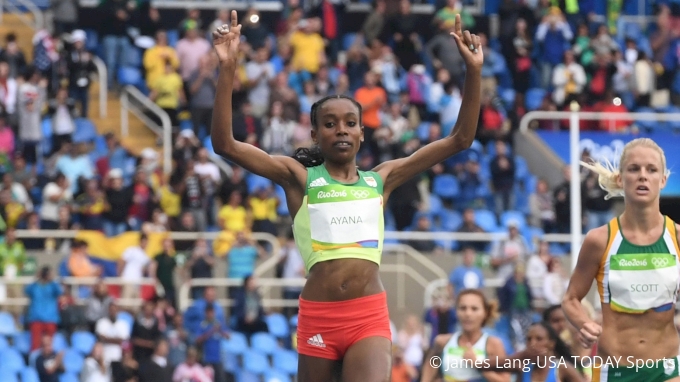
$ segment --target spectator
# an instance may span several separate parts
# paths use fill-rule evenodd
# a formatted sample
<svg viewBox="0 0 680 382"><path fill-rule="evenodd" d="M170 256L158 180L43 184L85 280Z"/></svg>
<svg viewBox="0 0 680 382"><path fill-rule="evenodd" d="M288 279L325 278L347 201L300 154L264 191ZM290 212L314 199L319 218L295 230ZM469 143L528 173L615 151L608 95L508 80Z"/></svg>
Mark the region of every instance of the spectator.
<svg viewBox="0 0 680 382"><path fill-rule="evenodd" d="M140 361L139 379L140 381L149 382L167 382L172 380L172 368L167 359L168 352L169 350L167 341L160 338L153 341L151 348L152 353L141 362Z"/></svg>
<svg viewBox="0 0 680 382"><path fill-rule="evenodd" d="M463 211L463 222L459 228L458 228L457 232L462 233L481 233L486 232L475 222L475 214L474 209L468 208ZM478 251L484 251L487 243L481 241L477 241L467 242L463 241L459 243L461 247L471 247Z"/></svg>
<svg viewBox="0 0 680 382"><path fill-rule="evenodd" d="M148 221L151 216L151 208L152 204L157 202L155 199L156 197L147 173L143 168L138 167L135 173L133 183L130 188L132 193L132 204L129 211L128 221L130 226L133 230L140 230L142 223Z"/></svg>
<svg viewBox="0 0 680 382"><path fill-rule="evenodd" d="M103 355L104 363L108 365L115 363L125 362L123 351L123 346L130 338L132 328L130 328L129 324L118 316L119 308L116 302L112 300L108 306L108 312L107 316L101 318L96 322L95 333L98 337L99 342L103 343Z"/></svg>
<svg viewBox="0 0 680 382"><path fill-rule="evenodd" d="M85 192L76 197L74 205L74 212L78 213L80 222L84 230L103 231L104 223L103 215L108 207L105 194L99 187L98 181L94 179L88 179L85 184Z"/></svg>
<svg viewBox="0 0 680 382"><path fill-rule="evenodd" d="M411 13L411 3L407 0L401 0L399 3L399 13L392 17L388 25L390 33L394 40L394 52L398 62L400 63L403 69L407 71L411 69L413 65L420 63L419 55L422 48L420 37L417 32L417 21L414 14Z"/></svg>
<svg viewBox="0 0 680 382"><path fill-rule="evenodd" d="M456 312L449 298L441 297L434 298L434 303L432 307L425 312L424 322L430 326L430 333L429 344L433 346L435 337L440 334L454 333L457 322Z"/></svg>
<svg viewBox="0 0 680 382"><path fill-rule="evenodd" d="M455 46L455 42L451 39L450 34L453 30L455 24L453 22L443 22L439 24L439 33L429 40L425 47L425 50L436 69L440 70L444 69L449 73L452 81L456 84L460 83L463 77L463 62L460 54Z"/></svg>
<svg viewBox="0 0 680 382"><path fill-rule="evenodd" d="M206 135L210 135L212 117L212 113L216 91L217 78L215 61L211 54L205 54L200 59L197 68L188 79L188 91L190 102L189 102L191 114L193 130L196 136L200 136L201 126L205 127L206 131Z"/></svg>
<svg viewBox="0 0 680 382"><path fill-rule="evenodd" d="M187 358L185 363L178 364L173 374L172 382L183 382L187 381L204 382L212 382L216 379L213 378L213 372L210 368L201 366L198 362L198 353L196 349L192 347L187 350ZM216 354L219 354L219 348L218 348ZM221 364L217 365L221 367Z"/></svg>
<svg viewBox="0 0 680 382"><path fill-rule="evenodd" d="M59 382L60 376L64 371L63 359L64 353L63 351L57 353L54 351L52 346L53 342L52 334L44 334L37 340L41 345L41 350L35 361L37 371L40 382Z"/></svg>
<svg viewBox="0 0 680 382"><path fill-rule="evenodd" d="M532 322L532 305L533 297L531 293L531 289L527 282L524 265L518 263L514 269L514 276L508 278L504 286L499 290L498 295L501 313L507 314L511 322L511 339L517 348L524 349L524 336Z"/></svg>
<svg viewBox="0 0 680 382"><path fill-rule="evenodd" d="M191 309L197 314L196 319L200 322L205 320L205 312L206 306L213 306L215 314L217 320L226 325L225 315L224 311L217 301L217 293L215 287L210 286L204 288L203 294L203 298L195 299Z"/></svg>
<svg viewBox="0 0 680 382"><path fill-rule="evenodd" d="M152 83L149 84L150 93L149 98L167 113L170 118L172 127L178 126L177 111L180 104L186 105L186 95L183 89L183 85L182 78L177 74L170 61L166 61L164 67L164 71L154 78Z"/></svg>
<svg viewBox="0 0 680 382"><path fill-rule="evenodd" d="M50 345L51 343L51 337L56 331L59 321L58 298L62 295L63 291L60 285L52 279L51 269L47 266L40 269L37 281L26 286L24 293L30 299L26 321L27 321L31 335L31 351L40 347L42 336L45 335L50 336Z"/></svg>
<svg viewBox="0 0 680 382"><path fill-rule="evenodd" d="M76 116L75 103L73 99L69 98L67 88L60 88L57 92L55 99L50 101L48 113L51 118L53 134L52 141L52 152L60 152L63 144L72 142L72 135L75 129L75 120Z"/></svg>
<svg viewBox="0 0 680 382"><path fill-rule="evenodd" d="M518 221L512 220L507 223L508 231L508 238L496 242L491 252L491 264L497 271L497 277L503 280L509 279L512 275L518 263L525 263L529 255L528 246L524 237L520 235Z"/></svg>
<svg viewBox="0 0 680 382"><path fill-rule="evenodd" d="M162 334L159 329L158 321L154 314L154 303L151 301L145 301L143 305L140 313L135 320L132 331L131 337L131 341L134 347L133 352L135 359L142 363L150 359L154 355L154 349L156 349L156 342L160 339Z"/></svg>
<svg viewBox="0 0 680 382"><path fill-rule="evenodd" d="M553 257L548 266L548 273L545 275L543 287L543 295L546 301L550 305L557 305L561 303L567 288L569 281L569 273L562 265L559 259Z"/></svg>
<svg viewBox="0 0 680 382"><path fill-rule="evenodd" d="M163 287L165 294L165 298L171 301L173 307L176 303L176 294L174 282L174 273L177 263L174 256L175 254L174 242L169 237L163 238L163 248L161 253L154 257L153 261L150 265L151 268L149 272Z"/></svg>
<svg viewBox="0 0 680 382"><path fill-rule="evenodd" d="M84 278L97 277L102 275L102 269L98 266L94 265L90 260L87 253L88 244L84 241L76 239L73 242L71 246L71 252L68 261L68 269L70 274L74 277Z"/></svg>
<svg viewBox="0 0 680 382"><path fill-rule="evenodd" d="M211 253L206 240L202 238L200 238L195 242L191 257L185 265L186 269L188 269L190 273L191 279L212 278L213 276L213 268L215 264L215 259ZM192 289L192 294L194 299L203 294L203 287L196 287Z"/></svg>
<svg viewBox="0 0 680 382"><path fill-rule="evenodd" d="M556 219L555 220L556 224L555 233L569 233L571 230L570 223L571 225L571 214L570 191L570 187L571 171L569 166L565 166L563 170L564 182L557 186L553 192L554 207Z"/></svg>
<svg viewBox="0 0 680 382"><path fill-rule="evenodd" d="M482 98L479 122L480 124L477 135L480 143L484 144L491 140L506 140L510 131L510 127L506 112L500 99L495 95L496 91L494 87L493 92L488 90L484 92Z"/></svg>
<svg viewBox="0 0 680 382"><path fill-rule="evenodd" d="M169 325L172 321L175 314L175 310L169 302L167 298L157 296L154 298L155 304L154 314L158 321L158 326L161 333L165 333Z"/></svg>
<svg viewBox="0 0 680 382"><path fill-rule="evenodd" d="M434 251L437 247L436 243L432 240L412 240L407 243L416 250L422 252L430 253ZM421 215L417 220L413 229L414 232L432 232L432 222L430 217L425 215Z"/></svg>
<svg viewBox="0 0 680 382"><path fill-rule="evenodd" d="M254 273L256 260L265 256L264 251L260 248L247 237L245 232L240 231L236 233L236 240L226 256L228 270L227 277L230 278L242 279Z"/></svg>
<svg viewBox="0 0 680 382"><path fill-rule="evenodd" d="M7 51L3 51L0 54L0 105L8 117L8 121L12 124L12 121L16 122L14 118L16 110L18 84L15 78L11 77L10 67L7 61L2 61L2 55Z"/></svg>
<svg viewBox="0 0 680 382"><path fill-rule="evenodd" d="M166 32L160 29L155 35L156 41L155 45L144 52L143 63L146 74L147 85L151 88L156 84L158 78L162 77L166 71L166 67L169 66L176 71L180 66L180 61L178 57L178 52L172 47L168 46L168 40Z"/></svg>
<svg viewBox="0 0 680 382"><path fill-rule="evenodd" d="M23 73L27 65L24 53L18 45L17 38L15 33L9 33L5 36L6 45L0 54L0 60L8 63L9 67L9 78L15 79Z"/></svg>
<svg viewBox="0 0 680 382"><path fill-rule="evenodd" d="M109 294L107 285L104 282L102 278L94 287L93 293L86 301L86 307L85 316L90 326L90 330L94 333L97 328L97 322L109 314L109 307L113 300Z"/></svg>
<svg viewBox="0 0 680 382"><path fill-rule="evenodd" d="M128 3L122 0L113 0L99 5L101 17L101 31L100 35L104 36L103 41L105 60L109 73L117 73L117 69L125 64L127 55L130 50L130 43L127 34L127 30L131 25L131 14L133 10ZM108 85L109 89L113 89L114 80L116 76L108 76Z"/></svg>
<svg viewBox="0 0 680 382"><path fill-rule="evenodd" d="M111 382L111 366L105 362L103 346L101 342L96 342L89 356L85 360L81 374L81 381L86 382Z"/></svg>
<svg viewBox="0 0 680 382"><path fill-rule="evenodd" d="M285 243L281 249L280 264L282 264L282 273L281 278L289 280L305 278L306 274L305 265L299 250L296 245L292 230L289 230ZM302 292L302 287L292 286L285 286L283 289L283 298L287 300L297 300ZM293 308L286 308L284 313L290 316L297 314L297 309Z"/></svg>
<svg viewBox="0 0 680 382"><path fill-rule="evenodd" d="M208 150L205 148L200 148L197 153L197 160L194 164L194 171L201 181L204 194L205 206L203 213L206 217L206 223L212 225L214 221L213 207L214 205L214 197L217 191L217 188L221 180L221 175L219 167L210 160Z"/></svg>
<svg viewBox="0 0 680 382"><path fill-rule="evenodd" d="M25 71L23 77L25 82L19 86L18 93L18 112L19 118L18 127L19 125L18 134L23 146L23 156L28 163L35 164L38 157L37 149L39 144L43 137L41 126L41 112L46 101L47 93L47 80L40 78L40 73L33 67L28 67Z"/></svg>
<svg viewBox="0 0 680 382"><path fill-rule="evenodd" d="M295 71L305 71L311 74L316 74L320 67L325 64L326 60L324 43L322 38L313 28L310 21L305 19L300 21L297 25L297 30L290 35L289 43L293 49L292 68Z"/></svg>
<svg viewBox="0 0 680 382"><path fill-rule="evenodd" d="M611 199L605 198L606 194L599 186L598 175L593 172L588 172L586 179L582 184L583 206L585 211L586 229L591 230L609 223L614 216L612 209L613 203Z"/></svg>
<svg viewBox="0 0 680 382"><path fill-rule="evenodd" d="M117 264L119 277L125 282L123 287L122 298L133 298L137 296L140 284L144 277L144 273L150 262L150 260L146 252L146 248L148 244L148 237L144 234L140 234L139 245L134 245L126 249Z"/></svg>
<svg viewBox="0 0 680 382"><path fill-rule="evenodd" d="M505 211L514 210L514 190L515 168L514 160L509 154L505 142L499 140L495 142L496 151L496 155L491 161L490 168L494 194L495 198L496 213L499 217Z"/></svg>
<svg viewBox="0 0 680 382"><path fill-rule="evenodd" d="M41 229L55 229L58 227L59 213L60 206L67 204L72 200L72 193L70 190L69 183L64 174L59 173L54 181L47 184L43 190L43 203L40 211L41 223Z"/></svg>
<svg viewBox="0 0 680 382"><path fill-rule="evenodd" d="M558 64L553 71L552 83L555 88L553 92L553 99L559 108L566 106L578 96L583 90L586 84L587 80L585 71L581 65L575 61L574 53L568 50L564 52L564 56L563 63Z"/></svg>
<svg viewBox="0 0 680 382"><path fill-rule="evenodd" d="M385 0L379 0L374 3L374 7L372 11L365 20L360 31L360 35L357 38L363 37L364 42L369 45L382 34L385 24L386 2Z"/></svg>
<svg viewBox="0 0 680 382"><path fill-rule="evenodd" d="M187 9L187 17L182 20L178 26L177 30L178 29L184 34L188 30L193 28L200 30L202 27L202 22L200 10L195 8Z"/></svg>
<svg viewBox="0 0 680 382"><path fill-rule="evenodd" d="M179 189L182 195L182 208L184 212L191 213L197 229L199 231L205 231L207 226L206 207L206 191L200 178L195 169L195 165L193 161L188 161L184 170L184 179Z"/></svg>
<svg viewBox="0 0 680 382"><path fill-rule="evenodd" d="M263 132L261 142L262 149L273 155L283 155L285 156L292 155L293 149L292 140L295 128L295 122L292 120L287 120L284 113L283 104L278 101L271 102L271 108Z"/></svg>
<svg viewBox="0 0 680 382"><path fill-rule="evenodd" d="M518 19L515 28L515 35L512 41L513 48L510 56L506 58L512 72L514 89L520 94L525 94L530 85L530 75L533 64L532 59L533 42L529 33L527 23L525 19Z"/></svg>
<svg viewBox="0 0 680 382"><path fill-rule="evenodd" d="M169 347L169 351L168 360L173 367L176 367L185 361L187 354L187 350L189 338L189 334L184 327L183 317L181 312L176 312L172 322L166 329L165 337L168 339Z"/></svg>
<svg viewBox="0 0 680 382"><path fill-rule="evenodd" d="M532 226L542 228L544 232L549 233L553 231L555 224L555 214L553 196L549 191L547 182L540 178L537 183L535 192L529 196L530 216L530 222Z"/></svg>
<svg viewBox="0 0 680 382"><path fill-rule="evenodd" d="M218 214L218 223L223 230L234 232L240 232L249 229L247 218L248 214L245 208L242 204L242 196L237 190L233 190L229 196L228 203L221 208Z"/></svg>
<svg viewBox="0 0 680 382"><path fill-rule="evenodd" d="M90 179L94 177L94 166L87 152L84 144L75 144L63 143L64 147L68 151L68 155L64 155L60 156L56 163L56 168L58 172L64 174L68 180L69 190L72 196L79 188L79 183L81 179Z"/></svg>
<svg viewBox="0 0 680 382"><path fill-rule="evenodd" d="M459 292L465 289L481 289L484 285L484 278L482 270L477 266L475 265L476 255L475 249L471 247L465 247L463 250L463 264L453 269L453 270L449 276L449 291L451 298L455 301Z"/></svg>
<svg viewBox="0 0 680 382"><path fill-rule="evenodd" d="M254 116L252 112L252 106L249 101L246 100L241 106L241 112L234 115L234 136L238 141L247 143L260 148L259 142L263 134L262 120ZM296 97L295 99L298 103L293 106L297 108L296 110L291 107L291 112L288 114L294 116L299 114L299 101ZM272 89L272 92L276 92L278 89ZM306 132L309 136L309 131ZM284 107L284 114L285 112L285 105Z"/></svg>
<svg viewBox="0 0 680 382"><path fill-rule="evenodd" d="M415 380L418 376L418 372L417 368L405 362L404 361L404 353L402 348L397 345L393 345L392 350L392 361L391 382L409 382Z"/></svg>
<svg viewBox="0 0 680 382"><path fill-rule="evenodd" d="M226 377L220 354L220 343L223 338L229 338L229 332L225 325L216 319L214 308L212 305L207 305L205 309L205 320L201 323L196 336L196 344L203 347L203 363L212 367L215 378L215 382L226 382ZM191 361L192 354L190 349L187 354L187 361Z"/></svg>
<svg viewBox="0 0 680 382"><path fill-rule="evenodd" d="M112 372L113 382L125 382L138 381L140 376L139 371L139 362L134 358L133 354L132 347L129 343L125 343L122 349L122 360L111 364Z"/></svg>
<svg viewBox="0 0 680 382"><path fill-rule="evenodd" d="M14 228L8 228L5 234L4 242L0 243L0 274L7 280L11 280L21 275L24 267L27 261L26 250L23 243L16 238L16 232ZM8 282L5 284L6 290L6 297L11 298L18 298L23 297L21 291L21 285ZM14 307L7 309L18 316L21 310Z"/></svg>
<svg viewBox="0 0 680 382"><path fill-rule="evenodd" d="M244 277L243 286L235 297L235 303L233 313L237 320L236 330L245 334L249 339L254 333L261 332L268 332L268 328L267 324L264 320L265 316L264 310L262 306L261 297L257 289L256 279L251 275Z"/></svg>
<svg viewBox="0 0 680 382"><path fill-rule="evenodd" d="M117 168L113 168L108 173L108 186L105 191L108 207L103 216L104 218L103 226L106 236L110 237L117 236L123 233L127 230L127 224L126 222L129 209L132 205L133 193L130 188L124 188L123 179L123 171Z"/></svg>
<svg viewBox="0 0 680 382"><path fill-rule="evenodd" d="M379 112L387 101L387 96L385 90L377 86L378 78L374 72L368 72L364 77L364 86L356 91L355 96L356 101L362 105L363 113L361 121L364 126L364 139L368 147L369 153L377 160L376 156L379 152L377 142L374 138L374 133L381 125Z"/></svg>
<svg viewBox="0 0 680 382"><path fill-rule="evenodd" d="M68 91L71 98L80 103L79 116L84 118L88 118L89 92L91 83L90 76L96 71L96 67L92 59L92 54L85 49L86 37L86 33L82 30L75 30L71 36L73 45L70 52L67 52L66 63L69 75L69 86Z"/></svg>
<svg viewBox="0 0 680 382"><path fill-rule="evenodd" d="M200 34L198 25L194 22L185 23L184 37L177 42L177 55L179 59L179 66L181 78L184 83L184 89L189 90L189 81L192 74L199 69L199 64L200 58L211 52L211 44L204 38Z"/></svg>
<svg viewBox="0 0 680 382"><path fill-rule="evenodd" d="M409 365L418 368L422 365L424 354L424 349L426 345L423 330L422 324L416 315L412 315L407 316L401 329L398 333L398 344L404 351L404 362Z"/></svg>
<svg viewBox="0 0 680 382"><path fill-rule="evenodd" d="M283 106L283 119L288 120L295 121L299 120L300 114L300 103L298 95L289 85L288 74L284 71L277 75L274 87L271 90L271 94L269 103L270 105L279 100Z"/></svg>
<svg viewBox="0 0 680 382"><path fill-rule="evenodd" d="M531 256L528 260L526 268L526 276L531 287L531 292L534 299L540 299L544 298L543 293L544 280L548 272L548 265L552 262L553 258L550 254L549 243L545 241L541 241L538 245L538 250L537 254Z"/></svg>
<svg viewBox="0 0 680 382"><path fill-rule="evenodd" d="M249 87L249 101L252 107L252 113L255 117L260 118L266 114L269 105L268 103L270 96L270 85L275 79L275 72L273 64L269 60L267 47L261 47L255 51L255 55L253 60L246 64L245 69Z"/></svg>
<svg viewBox="0 0 680 382"><path fill-rule="evenodd" d="M637 60L633 65L632 91L636 98L635 102L637 107L649 107L651 104L651 96L655 90L655 84L657 80L653 65L643 51L639 51L638 54Z"/></svg>
<svg viewBox="0 0 680 382"><path fill-rule="evenodd" d="M541 63L541 83L543 88L548 88L551 81L553 68L562 61L564 55L566 43L572 40L573 34L570 26L565 20L563 15L559 8L552 7L549 14L543 17L536 31L535 39L541 48L542 52Z"/></svg>
<svg viewBox="0 0 680 382"><path fill-rule="evenodd" d="M15 153L15 148L16 142L14 133L8 123L8 115L0 109L0 158L3 162L7 162L11 160ZM0 62L0 68L3 66ZM2 91L1 87L0 91Z"/></svg>

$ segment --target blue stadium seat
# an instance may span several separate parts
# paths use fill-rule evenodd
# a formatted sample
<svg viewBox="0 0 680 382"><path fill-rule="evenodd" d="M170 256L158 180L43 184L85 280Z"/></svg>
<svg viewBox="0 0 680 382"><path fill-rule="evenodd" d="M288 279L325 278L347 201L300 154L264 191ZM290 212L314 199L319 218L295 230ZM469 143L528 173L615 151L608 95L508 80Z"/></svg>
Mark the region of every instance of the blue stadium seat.
<svg viewBox="0 0 680 382"><path fill-rule="evenodd" d="M86 356L90 354L96 342L96 338L95 335L89 332L81 331L76 331L71 336L71 343L72 347L83 355Z"/></svg>
<svg viewBox="0 0 680 382"><path fill-rule="evenodd" d="M275 194L279 201L279 204L277 208L277 214L281 216L289 216L289 212L287 203L287 199L285 194L285 190L279 185L275 185Z"/></svg>
<svg viewBox="0 0 680 382"><path fill-rule="evenodd" d="M459 191L459 184L457 178L453 175L447 174L443 174L435 177L433 183L433 192L437 195L444 199L450 199L458 195Z"/></svg>
<svg viewBox="0 0 680 382"><path fill-rule="evenodd" d="M261 375L265 373L270 369L268 360L266 355L260 352L252 350L249 350L242 355L244 371L250 372L257 375Z"/></svg>
<svg viewBox="0 0 680 382"><path fill-rule="evenodd" d="M18 377L16 372L14 372L7 370L0 370L0 381L5 382L19 382Z"/></svg>
<svg viewBox="0 0 680 382"><path fill-rule="evenodd" d="M510 222L513 221L517 222L519 225L518 229L522 230L526 225L526 219L524 214L518 211L505 211L501 216L501 220L503 227L507 227Z"/></svg>
<svg viewBox="0 0 680 382"><path fill-rule="evenodd" d="M440 199L437 195L431 194L429 196L429 212L433 214L438 214L443 208L443 204L441 198Z"/></svg>
<svg viewBox="0 0 680 382"><path fill-rule="evenodd" d="M248 342L246 337L243 333L237 332L231 332L229 339L222 340L221 347L224 351L235 354L241 354L245 353L248 349Z"/></svg>
<svg viewBox="0 0 680 382"><path fill-rule="evenodd" d="M246 178L246 182L248 186L249 193L253 193L256 190L260 188L266 188L271 186L272 184L271 180L254 174L249 174Z"/></svg>
<svg viewBox="0 0 680 382"><path fill-rule="evenodd" d="M429 137L430 131L430 123L426 122L422 122L417 128L417 136L419 140L423 141L427 141Z"/></svg>
<svg viewBox="0 0 680 382"><path fill-rule="evenodd" d="M126 64L135 67L141 68L143 61L142 53L141 49L135 46L130 46L127 51L126 58L125 57Z"/></svg>
<svg viewBox="0 0 680 382"><path fill-rule="evenodd" d="M24 331L16 334L13 339L13 343L14 347L22 354L26 355L30 353L31 343L31 335L29 331Z"/></svg>
<svg viewBox="0 0 680 382"><path fill-rule="evenodd" d="M0 312L0 335L12 335L17 333L16 325L13 317L10 313L6 312Z"/></svg>
<svg viewBox="0 0 680 382"><path fill-rule="evenodd" d="M297 374L298 356L297 352L291 350L283 349L279 349L273 353L273 367L288 374L292 376Z"/></svg>
<svg viewBox="0 0 680 382"><path fill-rule="evenodd" d="M483 229L488 232L494 232L498 226L495 214L488 210L475 210L475 220L476 224L480 226Z"/></svg>
<svg viewBox="0 0 680 382"><path fill-rule="evenodd" d="M527 162L523 157L519 156L514 156L515 168L515 179L520 181L524 180L531 175Z"/></svg>
<svg viewBox="0 0 680 382"><path fill-rule="evenodd" d="M117 314L117 318L127 323L130 330L131 332L134 322L134 317L129 313L125 311L121 311Z"/></svg>
<svg viewBox="0 0 680 382"><path fill-rule="evenodd" d="M84 363L84 358L79 352L74 349L66 349L64 353L63 359L63 363L66 373L80 373L83 367Z"/></svg>
<svg viewBox="0 0 680 382"><path fill-rule="evenodd" d="M33 368L28 367L23 369L20 375L21 381L22 382L40 382L39 377L37 371Z"/></svg>
<svg viewBox="0 0 680 382"><path fill-rule="evenodd" d="M0 351L0 370L7 371L11 372L16 374L20 372L26 367L23 356L16 349L12 348L8 348Z"/></svg>
<svg viewBox="0 0 680 382"><path fill-rule="evenodd" d="M122 86L130 85L134 86L138 86L144 82L141 70L135 67L123 66L119 68L117 75L118 83Z"/></svg>
<svg viewBox="0 0 680 382"><path fill-rule="evenodd" d="M291 317L289 321L290 325L292 328L296 328L298 325L298 315L295 315Z"/></svg>
<svg viewBox="0 0 680 382"><path fill-rule="evenodd" d="M240 370L240 365L238 359L238 355L227 351L221 351L221 358L224 370L233 374L237 374Z"/></svg>
<svg viewBox="0 0 680 382"><path fill-rule="evenodd" d="M266 321L270 334L277 338L288 338L290 335L290 329L286 317L279 313L273 313L266 316Z"/></svg>
<svg viewBox="0 0 680 382"><path fill-rule="evenodd" d="M525 101L525 105L528 111L533 111L539 109L546 95L546 90L539 88L533 88L526 91Z"/></svg>
<svg viewBox="0 0 680 382"><path fill-rule="evenodd" d="M284 372L277 370L273 369L266 372L264 378L264 382L290 382L290 377Z"/></svg>
<svg viewBox="0 0 680 382"><path fill-rule="evenodd" d="M179 32L180 31L172 29L174 30L167 30L166 32L168 43L168 45L174 48L176 47L177 43L179 40Z"/></svg>
<svg viewBox="0 0 680 382"><path fill-rule="evenodd" d="M506 110L511 110L514 106L516 96L516 92L515 90L511 88L506 88L508 89L499 89L499 94L506 108Z"/></svg>
<svg viewBox="0 0 680 382"><path fill-rule="evenodd" d="M97 158L104 156L108 153L108 148L105 137L104 136L98 135L97 135L94 140L94 145L93 152L95 152Z"/></svg>
<svg viewBox="0 0 680 382"><path fill-rule="evenodd" d="M243 370L238 375L237 382L261 382L260 378L258 374L249 371Z"/></svg>
<svg viewBox="0 0 680 382"><path fill-rule="evenodd" d="M59 382L80 382L79 378L77 373L66 372L66 373L61 374L59 377Z"/></svg>
<svg viewBox="0 0 680 382"><path fill-rule="evenodd" d="M456 231L462 224L463 220L461 215L459 212L447 209L442 209L440 215L441 223L441 227L446 231Z"/></svg>
<svg viewBox="0 0 680 382"><path fill-rule="evenodd" d="M32 351L31 351L28 358L28 363L29 367L35 368L36 366L36 361L38 357L40 354L40 349L36 349Z"/></svg>
<svg viewBox="0 0 680 382"><path fill-rule="evenodd" d="M96 128L93 123L89 119L85 118L76 118L75 123L76 127L72 137L74 143L85 143L94 141L97 136L97 132Z"/></svg>
<svg viewBox="0 0 680 382"><path fill-rule="evenodd" d="M0 336L0 352L4 350L9 348L9 342L5 336Z"/></svg>
<svg viewBox="0 0 680 382"><path fill-rule="evenodd" d="M250 339L251 347L252 349L263 353L269 355L273 353L279 346L279 345L276 339L272 334L263 332L259 332L252 335Z"/></svg>

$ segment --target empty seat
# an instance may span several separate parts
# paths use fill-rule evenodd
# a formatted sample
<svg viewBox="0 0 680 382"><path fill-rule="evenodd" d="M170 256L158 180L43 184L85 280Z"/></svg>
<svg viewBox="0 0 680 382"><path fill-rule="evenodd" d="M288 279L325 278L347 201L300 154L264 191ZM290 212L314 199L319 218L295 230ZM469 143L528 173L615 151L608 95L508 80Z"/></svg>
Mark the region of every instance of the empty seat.
<svg viewBox="0 0 680 382"><path fill-rule="evenodd" d="M66 373L61 374L59 377L59 382L80 382L79 378L77 373L66 372Z"/></svg>
<svg viewBox="0 0 680 382"><path fill-rule="evenodd" d="M290 330L286 317L279 313L272 313L267 316L266 319L270 334L277 338L287 338L290 334Z"/></svg>
<svg viewBox="0 0 680 382"><path fill-rule="evenodd" d="M0 335L12 335L17 333L16 325L14 319L10 313L6 312L0 312Z"/></svg>
<svg viewBox="0 0 680 382"><path fill-rule="evenodd" d="M90 332L79 331L73 333L71 337L71 344L73 348L83 355L86 356L90 354L96 342L96 337Z"/></svg>
<svg viewBox="0 0 680 382"><path fill-rule="evenodd" d="M246 338L243 333L235 332L231 332L229 338L222 340L221 344L221 348L226 352L234 354L242 354L248 350L248 343Z"/></svg>
<svg viewBox="0 0 680 382"><path fill-rule="evenodd" d="M26 355L30 353L31 343L31 335L29 331L25 331L16 334L13 338L13 342L14 348L18 350L22 354Z"/></svg>
<svg viewBox="0 0 680 382"><path fill-rule="evenodd" d="M433 192L437 195L444 199L450 199L458 195L459 191L459 186L457 178L453 175L447 174L443 174L435 177L433 183Z"/></svg>
<svg viewBox="0 0 680 382"><path fill-rule="evenodd" d="M496 231L498 225L497 222L496 217L494 213L488 210L475 210L475 223L487 232L492 232Z"/></svg>
<svg viewBox="0 0 680 382"><path fill-rule="evenodd" d="M249 193L252 193L258 189L263 188L269 188L272 184L271 180L254 174L247 175L246 181L248 188Z"/></svg>
<svg viewBox="0 0 680 382"><path fill-rule="evenodd" d="M237 382L261 382L259 375L256 373L251 372L246 370L242 370L238 375Z"/></svg>
<svg viewBox="0 0 680 382"><path fill-rule="evenodd" d="M15 349L11 348L7 348L0 352L0 370L10 372L15 374L20 372L26 367L23 356Z"/></svg>
<svg viewBox="0 0 680 382"><path fill-rule="evenodd" d="M526 220L525 216L522 212L516 211L505 211L501 216L501 222L504 227L508 227L510 223L514 223L518 224L518 227L521 231L526 225Z"/></svg>
<svg viewBox="0 0 680 382"><path fill-rule="evenodd" d="M78 374L82 370L84 363L84 358L79 352L74 349L68 349L64 351L63 361L63 365L66 373L73 373Z"/></svg>
<svg viewBox="0 0 680 382"><path fill-rule="evenodd" d="M261 375L265 373L270 369L268 360L266 355L258 351L253 350L249 350L243 354L243 363L244 371L246 371L257 375Z"/></svg>
<svg viewBox="0 0 680 382"><path fill-rule="evenodd" d="M277 370L273 369L265 373L264 381L267 382L290 382L291 378L289 377L287 373Z"/></svg>
<svg viewBox="0 0 680 382"><path fill-rule="evenodd" d="M61 332L58 332L54 334L52 347L55 352L59 352L68 348L68 343L65 337Z"/></svg>
<svg viewBox="0 0 680 382"><path fill-rule="evenodd" d="M295 351L284 349L279 349L274 352L272 356L273 360L273 367L278 370L283 371L292 376L297 374L298 355Z"/></svg>
<svg viewBox="0 0 680 382"><path fill-rule="evenodd" d="M123 66L119 68L117 75L118 83L122 86L130 85L137 86L143 83L143 79L142 75L141 70L135 67L127 66Z"/></svg>
<svg viewBox="0 0 680 382"><path fill-rule="evenodd" d="M296 328L298 325L298 315L293 315L289 320L290 326L294 328Z"/></svg>
<svg viewBox="0 0 680 382"><path fill-rule="evenodd" d="M272 334L263 332L253 334L250 340L251 346L253 350L259 351L265 354L272 354L279 346L279 345L276 339Z"/></svg>
<svg viewBox="0 0 680 382"><path fill-rule="evenodd" d="M20 375L21 381L22 382L39 382L39 377L37 371L33 368L27 367L22 370Z"/></svg>

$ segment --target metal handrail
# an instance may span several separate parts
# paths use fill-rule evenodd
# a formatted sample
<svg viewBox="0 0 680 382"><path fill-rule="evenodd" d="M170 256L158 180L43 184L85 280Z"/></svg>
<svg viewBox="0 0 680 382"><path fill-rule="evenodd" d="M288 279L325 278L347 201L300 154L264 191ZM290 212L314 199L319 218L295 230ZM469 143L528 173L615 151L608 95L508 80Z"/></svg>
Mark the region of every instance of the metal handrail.
<svg viewBox="0 0 680 382"><path fill-rule="evenodd" d="M100 118L107 118L108 87L108 72L105 64L103 60L96 56L93 56L93 62L97 69L99 86L99 112Z"/></svg>
<svg viewBox="0 0 680 382"><path fill-rule="evenodd" d="M42 11L32 2L28 0L14 0L34 15L34 19L32 20L24 15L24 13L16 5L9 1L0 0L0 16L1 18L4 12L3 10L6 6L10 12L16 14L23 23L36 30L43 29L45 26L44 15Z"/></svg>
<svg viewBox="0 0 680 382"><path fill-rule="evenodd" d="M653 121L680 121L680 113L662 113L640 112L624 112L620 113L614 112L577 112L578 120L587 120L591 121L604 120L625 120L634 121L638 120ZM569 120L574 113L570 111L531 111L524 115L520 122L520 131L524 133L529 131L529 123L535 120Z"/></svg>
<svg viewBox="0 0 680 382"><path fill-rule="evenodd" d="M163 143L163 168L164 174L169 175L172 170L172 123L168 114L134 86L128 85L124 89L121 95L121 133L123 137L127 137L129 133L129 128L128 111L132 112L150 128L153 132L162 137ZM131 105L129 101L130 96L143 105L148 110L152 112L161 119L161 125L160 127L153 121L145 115L143 111Z"/></svg>

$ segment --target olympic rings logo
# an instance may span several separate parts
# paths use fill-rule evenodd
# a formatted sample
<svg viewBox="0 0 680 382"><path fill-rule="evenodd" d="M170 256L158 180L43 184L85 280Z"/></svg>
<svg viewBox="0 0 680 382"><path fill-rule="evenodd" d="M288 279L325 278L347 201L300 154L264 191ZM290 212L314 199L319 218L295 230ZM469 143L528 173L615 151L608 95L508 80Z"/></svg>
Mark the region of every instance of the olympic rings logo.
<svg viewBox="0 0 680 382"><path fill-rule="evenodd" d="M368 197L369 196L369 192L365 190L352 190L351 193L354 197L360 199L364 199Z"/></svg>
<svg viewBox="0 0 680 382"><path fill-rule="evenodd" d="M656 267L663 267L667 265L668 263L668 259L666 258L653 258L652 260L652 264Z"/></svg>

